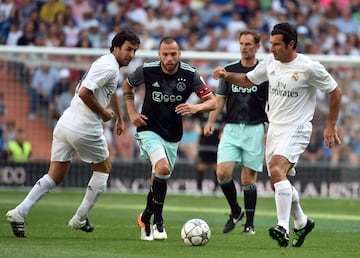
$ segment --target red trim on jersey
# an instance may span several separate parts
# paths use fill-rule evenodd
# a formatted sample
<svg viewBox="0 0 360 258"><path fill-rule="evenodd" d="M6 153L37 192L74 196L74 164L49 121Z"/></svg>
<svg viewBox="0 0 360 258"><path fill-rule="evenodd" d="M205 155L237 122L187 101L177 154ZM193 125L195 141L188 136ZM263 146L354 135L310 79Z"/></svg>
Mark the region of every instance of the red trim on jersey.
<svg viewBox="0 0 360 258"><path fill-rule="evenodd" d="M212 91L211 90L207 85L203 85L200 89L196 90L195 92L199 98L201 98L205 97L210 94L211 94Z"/></svg>

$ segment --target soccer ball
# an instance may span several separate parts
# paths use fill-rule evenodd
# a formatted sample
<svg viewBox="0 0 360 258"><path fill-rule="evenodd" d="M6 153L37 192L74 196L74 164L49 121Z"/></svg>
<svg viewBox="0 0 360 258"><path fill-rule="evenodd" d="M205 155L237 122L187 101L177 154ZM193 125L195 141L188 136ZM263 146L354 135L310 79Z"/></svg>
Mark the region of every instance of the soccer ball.
<svg viewBox="0 0 360 258"><path fill-rule="evenodd" d="M211 234L211 231L209 225L203 220L198 218L194 218L187 221L183 226L181 230L181 237L184 243L189 246L205 246L209 242Z"/></svg>

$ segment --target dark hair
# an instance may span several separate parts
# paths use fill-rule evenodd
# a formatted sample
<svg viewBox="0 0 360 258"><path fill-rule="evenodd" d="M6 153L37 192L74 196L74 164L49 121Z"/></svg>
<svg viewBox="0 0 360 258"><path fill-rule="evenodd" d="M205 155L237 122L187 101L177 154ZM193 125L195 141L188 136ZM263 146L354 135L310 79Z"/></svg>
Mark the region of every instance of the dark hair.
<svg viewBox="0 0 360 258"><path fill-rule="evenodd" d="M180 50L180 45L178 41L174 38L169 36L163 38L162 39L159 44L159 49L162 43L168 44L172 44L173 42L177 42L176 43L178 46Z"/></svg>
<svg viewBox="0 0 360 258"><path fill-rule="evenodd" d="M259 44L260 42L260 36L258 32L254 30L246 30L241 32L240 33L239 38L244 35L249 35L253 36L254 42L255 44Z"/></svg>
<svg viewBox="0 0 360 258"><path fill-rule="evenodd" d="M287 45L292 41L294 41L295 42L293 48L294 49L296 48L297 44L297 34L296 30L293 26L288 23L279 23L274 26L272 31L271 34L272 35L276 35L280 34L283 35L283 40L286 45Z"/></svg>
<svg viewBox="0 0 360 258"><path fill-rule="evenodd" d="M110 48L110 52L112 53L114 49L114 47L120 47L126 42L124 41L128 41L131 43L135 45L140 45L140 40L135 33L128 29L125 29L115 35L112 41L111 47Z"/></svg>

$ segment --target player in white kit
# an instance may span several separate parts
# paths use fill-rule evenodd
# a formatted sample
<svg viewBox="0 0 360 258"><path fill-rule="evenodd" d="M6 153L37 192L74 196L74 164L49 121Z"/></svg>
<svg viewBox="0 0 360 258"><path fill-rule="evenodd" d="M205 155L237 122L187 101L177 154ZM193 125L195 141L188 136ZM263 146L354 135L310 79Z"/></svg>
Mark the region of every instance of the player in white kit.
<svg viewBox="0 0 360 258"><path fill-rule="evenodd" d="M292 247L300 247L308 234L314 229L315 222L305 215L300 205L299 194L287 177L295 175L294 166L308 145L312 131L312 121L316 103L316 89L329 94L329 112L324 133L325 145L330 148L334 147L336 143L341 143L337 130L336 124L340 107L341 91L336 82L321 64L313 61L302 54L296 52L297 38L296 30L289 23L281 23L274 26L270 36L272 54L266 58L253 70L247 73L229 73L222 67L217 67L213 73L214 78L224 78L234 84L251 86L269 80L269 110L268 114L269 124L265 153L265 157L271 185L275 192L275 199L278 221L277 226L269 229L270 236L277 241L281 247L286 247L289 242L289 225L290 215L294 220L294 233L292 243Z"/></svg>
<svg viewBox="0 0 360 258"><path fill-rule="evenodd" d="M128 65L133 58L140 44L139 38L132 32L128 30L120 31L113 39L110 53L102 56L93 62L86 74L82 77L77 86L75 94L69 107L63 113L54 129L52 142L50 167L47 174L39 179L23 201L15 208L7 212L6 216L12 228L13 234L17 237L25 237L24 222L31 208L46 194L57 185L61 183L68 172L72 160L76 154L85 162L91 165L93 173L89 181L85 195L78 209L69 222L70 228L80 229L86 232L92 232L94 228L88 219L88 213L106 187L111 167L109 153L103 130L103 123L115 117L116 121L114 131L118 136L124 131L124 123L119 108L116 92L119 81L119 68Z"/></svg>

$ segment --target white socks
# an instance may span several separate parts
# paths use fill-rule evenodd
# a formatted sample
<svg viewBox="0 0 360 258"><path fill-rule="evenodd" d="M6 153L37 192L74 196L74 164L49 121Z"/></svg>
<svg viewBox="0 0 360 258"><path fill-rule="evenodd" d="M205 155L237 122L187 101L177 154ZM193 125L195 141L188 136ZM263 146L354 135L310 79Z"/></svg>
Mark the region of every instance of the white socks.
<svg viewBox="0 0 360 258"><path fill-rule="evenodd" d="M294 226L296 229L300 229L306 226L307 221L307 217L304 213L300 205L300 200L299 195L295 187L292 187L293 194L292 197L291 216L293 217L294 221Z"/></svg>
<svg viewBox="0 0 360 258"><path fill-rule="evenodd" d="M90 210L94 205L101 194L101 193L105 191L109 174L94 171L92 176L90 180L89 181L87 189L84 197L81 204L76 212L76 215L80 221L82 221L86 219L88 214Z"/></svg>
<svg viewBox="0 0 360 258"><path fill-rule="evenodd" d="M47 174L46 174L38 180L26 197L16 208L21 216L25 219L29 211L36 202L37 202L46 194L53 188L56 186L56 185L53 179Z"/></svg>
<svg viewBox="0 0 360 258"><path fill-rule="evenodd" d="M275 200L277 212L278 224L279 225L286 229L287 232L289 232L289 223L290 215L292 200L292 187L291 183L287 180L285 180L274 184L275 192Z"/></svg>

